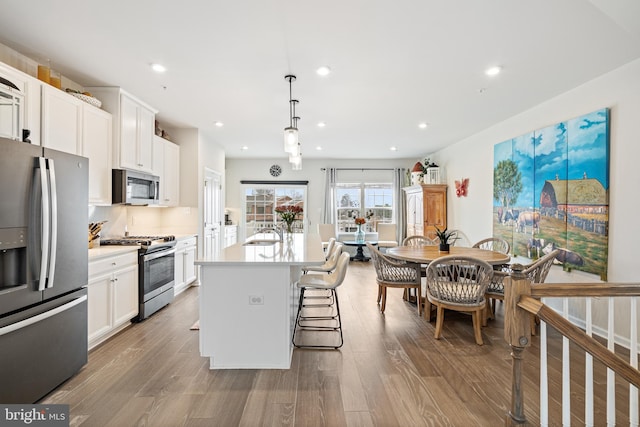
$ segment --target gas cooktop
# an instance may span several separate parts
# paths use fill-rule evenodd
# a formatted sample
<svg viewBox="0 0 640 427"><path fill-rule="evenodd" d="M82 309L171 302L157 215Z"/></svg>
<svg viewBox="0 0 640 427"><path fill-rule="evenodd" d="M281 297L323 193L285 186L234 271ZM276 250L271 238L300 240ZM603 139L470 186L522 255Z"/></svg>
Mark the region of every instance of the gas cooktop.
<svg viewBox="0 0 640 427"><path fill-rule="evenodd" d="M166 235L164 236L126 236L119 238L105 239L100 242L101 245L140 245L144 247L148 247L165 243L175 241L175 236L171 235Z"/></svg>

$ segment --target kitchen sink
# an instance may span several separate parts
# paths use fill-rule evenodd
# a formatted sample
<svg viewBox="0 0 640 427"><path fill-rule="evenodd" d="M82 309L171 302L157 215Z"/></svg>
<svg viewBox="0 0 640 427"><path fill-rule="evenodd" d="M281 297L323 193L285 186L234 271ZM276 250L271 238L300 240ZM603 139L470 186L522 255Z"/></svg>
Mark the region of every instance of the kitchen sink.
<svg viewBox="0 0 640 427"><path fill-rule="evenodd" d="M243 242L243 246L267 246L274 245L279 242L279 240L269 239L258 239L254 240L251 240L244 243Z"/></svg>

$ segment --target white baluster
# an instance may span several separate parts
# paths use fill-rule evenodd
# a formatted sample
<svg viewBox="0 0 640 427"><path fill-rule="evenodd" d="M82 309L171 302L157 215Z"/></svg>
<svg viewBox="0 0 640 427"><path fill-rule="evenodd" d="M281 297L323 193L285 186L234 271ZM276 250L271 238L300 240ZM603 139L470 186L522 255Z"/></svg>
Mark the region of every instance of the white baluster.
<svg viewBox="0 0 640 427"><path fill-rule="evenodd" d="M570 381L570 361L569 346L570 342L569 339L563 336L562 369L562 378L563 382L562 391L562 424L566 427L570 426L571 422L571 404ZM568 320L569 306L568 298L563 298L563 317Z"/></svg>
<svg viewBox="0 0 640 427"><path fill-rule="evenodd" d="M594 387L593 380L593 357L587 352L585 352L585 426L594 427ZM592 336L592 298L586 298L586 333L588 336Z"/></svg>
<svg viewBox="0 0 640 427"><path fill-rule="evenodd" d="M638 347L637 326L637 297L630 297L630 365L637 369L638 365L638 355L637 351ZM629 413L630 425L636 427L639 425L638 396L638 389L634 386L630 384Z"/></svg>
<svg viewBox="0 0 640 427"><path fill-rule="evenodd" d="M611 427L615 426L615 372L607 367L607 425ZM608 313L608 334L607 338L608 342L607 348L612 352L615 352L614 323L614 298L609 296Z"/></svg>

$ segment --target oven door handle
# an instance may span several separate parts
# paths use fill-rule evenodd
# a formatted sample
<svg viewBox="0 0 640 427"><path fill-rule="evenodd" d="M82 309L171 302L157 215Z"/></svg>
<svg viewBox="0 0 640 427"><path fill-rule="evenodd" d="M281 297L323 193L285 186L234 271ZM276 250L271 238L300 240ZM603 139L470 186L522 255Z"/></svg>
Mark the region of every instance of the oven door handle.
<svg viewBox="0 0 640 427"><path fill-rule="evenodd" d="M149 254L143 255L143 261L148 261L162 257L173 254L175 254L176 250L177 249L173 248L169 250L164 250L156 252Z"/></svg>

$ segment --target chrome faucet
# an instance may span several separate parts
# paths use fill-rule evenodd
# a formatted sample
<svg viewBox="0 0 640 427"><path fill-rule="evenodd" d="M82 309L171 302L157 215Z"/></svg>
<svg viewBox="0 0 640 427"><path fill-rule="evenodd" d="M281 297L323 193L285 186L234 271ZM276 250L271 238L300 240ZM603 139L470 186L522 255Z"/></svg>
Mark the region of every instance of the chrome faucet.
<svg viewBox="0 0 640 427"><path fill-rule="evenodd" d="M282 242L283 240L283 231L284 230L273 227L267 227L257 231L257 233L262 233L271 232L277 234L279 237L279 241Z"/></svg>

